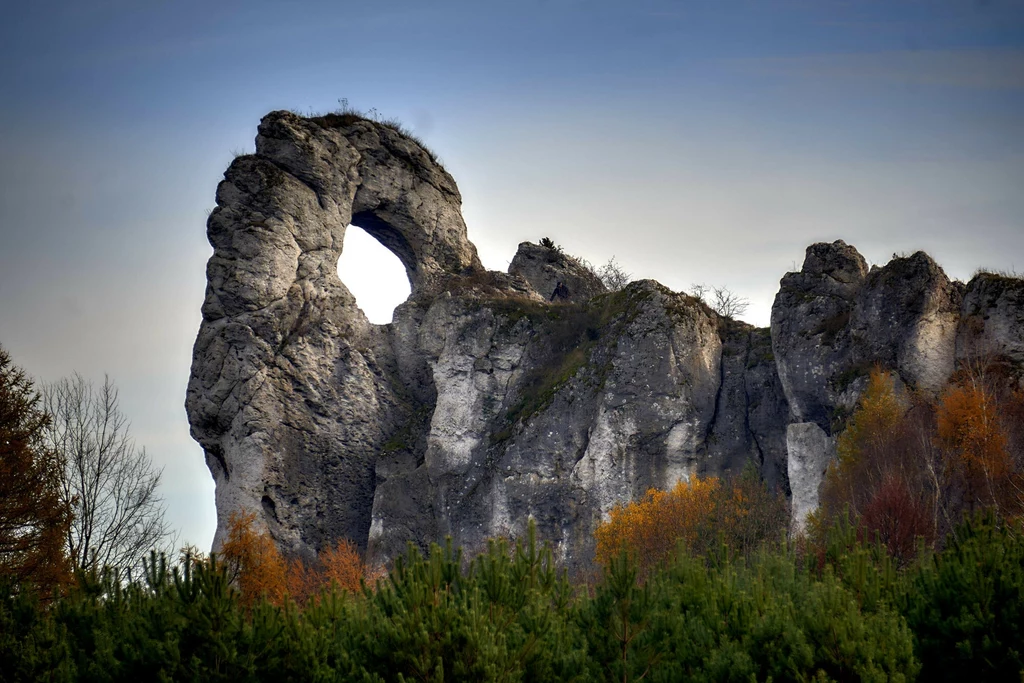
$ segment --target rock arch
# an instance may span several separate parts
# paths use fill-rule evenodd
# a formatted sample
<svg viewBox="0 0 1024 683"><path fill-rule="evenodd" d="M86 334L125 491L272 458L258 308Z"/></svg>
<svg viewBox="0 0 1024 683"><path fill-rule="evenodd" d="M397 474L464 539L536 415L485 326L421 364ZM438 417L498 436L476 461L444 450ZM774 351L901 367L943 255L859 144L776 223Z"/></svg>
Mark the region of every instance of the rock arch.
<svg viewBox="0 0 1024 683"><path fill-rule="evenodd" d="M357 225L376 238L402 261L406 268L413 289L423 289L441 274L456 274L482 267L474 245L469 240L461 212L461 196L454 180L421 145L387 125L355 117L322 117L307 119L285 112L273 112L262 119L256 141L257 156L267 157L281 169L306 184L316 195L322 208L327 212L336 211L345 224Z"/></svg>
<svg viewBox="0 0 1024 683"><path fill-rule="evenodd" d="M260 122L255 153L234 159L217 190L217 205L206 225L213 252L207 267L208 285L186 401L193 436L203 447L216 483L218 523L215 545L220 544L231 511L254 510L282 545L307 553L337 534L366 543L375 483L374 459L387 438L407 419L411 408L394 380L396 362L386 329L369 323L336 273L346 230L351 223L371 234L403 262L414 294L434 290L447 276L482 269L475 247L468 239L454 179L416 142L387 126L355 117L304 118L287 112L271 112ZM326 489L337 492L329 500L315 493Z"/></svg>

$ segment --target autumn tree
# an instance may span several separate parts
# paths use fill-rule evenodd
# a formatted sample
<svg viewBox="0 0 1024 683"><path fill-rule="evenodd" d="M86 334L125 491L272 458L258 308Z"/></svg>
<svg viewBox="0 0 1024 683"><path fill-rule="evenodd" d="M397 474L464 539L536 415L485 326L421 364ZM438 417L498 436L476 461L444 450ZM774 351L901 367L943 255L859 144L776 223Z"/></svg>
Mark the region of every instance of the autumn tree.
<svg viewBox="0 0 1024 683"><path fill-rule="evenodd" d="M947 476L944 465L930 449L931 427L927 417L930 407L915 403L915 397L897 395L894 376L876 366L872 371L856 408L837 440L837 461L830 466L822 486L821 505L811 525L822 533L837 516L849 513L860 527L862 536L880 540L899 562L909 561L916 551L918 537L935 538L944 504Z"/></svg>
<svg viewBox="0 0 1024 683"><path fill-rule="evenodd" d="M1009 502L1011 492L1009 488L1012 471L1007 434L1001 422L995 392L986 386L982 378L970 375L961 377L959 382L949 387L943 393L937 408L937 441L943 449L955 457L962 467L967 493L966 506L972 509L979 506L992 506L998 512L1001 506Z"/></svg>
<svg viewBox="0 0 1024 683"><path fill-rule="evenodd" d="M367 568L356 546L350 541L346 539L339 539L334 545L329 547L318 555L324 584L335 586L340 589L354 592L360 589L362 580L366 577Z"/></svg>
<svg viewBox="0 0 1024 683"><path fill-rule="evenodd" d="M119 570L137 568L150 549L169 550L171 530L165 519L163 503L158 490L162 472L154 468L144 449L137 447L129 432L129 422L119 407L117 390L108 378L98 391L78 374L43 387L44 407L51 417L43 432L47 446L58 454L63 464L62 500L73 511L74 517L65 534L66 549L75 570L93 570L108 567Z"/></svg>
<svg viewBox="0 0 1024 683"><path fill-rule="evenodd" d="M722 542L734 553L749 554L767 540L780 539L788 517L785 500L780 493L769 491L754 467L749 467L732 480L724 482L716 477L681 480L670 490L649 489L641 499L614 506L608 520L599 525L595 532L595 558L605 568L624 551L631 556L638 568L641 578L646 578L680 546L695 554L704 554Z"/></svg>
<svg viewBox="0 0 1024 683"><path fill-rule="evenodd" d="M367 573L365 564L356 546L346 539L341 539L320 552L315 559L308 561L300 557L285 558L269 534L256 528L256 513L241 514L233 513L229 521L227 537L221 548L220 557L226 564L232 581L241 593L243 603L250 606L263 597L275 604L283 604L286 596L303 606L323 591L332 587L352 592L359 590Z"/></svg>
<svg viewBox="0 0 1024 683"><path fill-rule="evenodd" d="M623 504L618 504L611 510L608 520L599 525L595 532L596 547L595 556L600 565L607 566L624 551L633 557L642 577L646 576L672 553L680 543L690 547L703 547L713 533L712 517L715 503L714 495L722 485L717 478L702 479L695 476L689 480L681 479L671 490L649 489L642 498Z"/></svg>
<svg viewBox="0 0 1024 683"><path fill-rule="evenodd" d="M251 606L263 597L275 604L282 604L288 591L288 568L285 560L271 537L255 528L256 513L235 513L229 519L227 537L220 549L220 556L228 568L229 575L241 594L243 604Z"/></svg>
<svg viewBox="0 0 1024 683"><path fill-rule="evenodd" d="M986 373L985 365L965 365L937 398L925 394L897 393L894 376L877 368L873 371L857 407L837 441L838 460L826 474L817 518L819 531L827 528L835 516L850 513L866 537L881 540L898 562L906 562L915 554L918 538L937 543L954 530L973 509L990 508L1002 517L1012 517L1024 510L1024 428L1019 427L1024 414L1024 399L1019 390Z"/></svg>
<svg viewBox="0 0 1024 683"><path fill-rule="evenodd" d="M32 382L22 370L12 365L10 357L0 346L0 578L32 586L45 594L68 578L68 563L63 551L64 537L70 524L71 516L69 507L61 495L62 464L57 453L48 448L43 437L49 418L42 409L40 395L34 391Z"/></svg>
<svg viewBox="0 0 1024 683"><path fill-rule="evenodd" d="M888 474L888 465L897 459L894 445L908 406L896 396L893 376L877 367L870 372L867 386L861 396L856 409L837 439L837 460L830 470L822 496L824 506L835 508L848 505L854 515L858 515Z"/></svg>

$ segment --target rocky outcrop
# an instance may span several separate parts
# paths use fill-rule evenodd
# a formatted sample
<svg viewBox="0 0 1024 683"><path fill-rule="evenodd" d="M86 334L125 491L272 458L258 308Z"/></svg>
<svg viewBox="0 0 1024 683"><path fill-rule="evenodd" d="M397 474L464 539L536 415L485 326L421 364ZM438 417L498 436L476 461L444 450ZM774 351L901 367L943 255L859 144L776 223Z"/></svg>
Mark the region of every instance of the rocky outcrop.
<svg viewBox="0 0 1024 683"><path fill-rule="evenodd" d="M720 317L700 301L647 280L608 293L589 269L557 250L523 242L507 274L484 271L467 236L456 184L426 149L387 125L346 114L310 119L275 111L261 121L254 155L238 157L226 172L206 229L214 248L186 403L193 435L203 447L216 484L219 544L231 514L250 510L288 553L310 554L342 536L355 541L377 563L401 553L409 539L421 544L449 536L472 552L492 536L521 533L530 518L570 567L589 558L594 526L618 503L694 475L729 475L752 463L770 484L790 493L800 515L815 504L818 483L831 455L834 430L855 401L871 363L882 363L912 386L932 391L978 349L1020 362L1021 297L1016 284L977 278L964 289L921 253L869 270L856 250L840 242L810 246L802 271L784 276L768 331ZM338 275L337 264L348 225L362 227L403 260L413 291L388 325L370 325Z"/></svg>
<svg viewBox="0 0 1024 683"><path fill-rule="evenodd" d="M574 302L584 302L608 290L599 278L581 262L557 248L528 242L519 243L517 252L509 267L509 274L522 276L543 299L549 301Z"/></svg>
<svg viewBox="0 0 1024 683"><path fill-rule="evenodd" d="M991 273L979 273L965 287L962 310L963 323L958 330L955 346L956 360L961 363L970 362L974 359L983 359L988 363L996 366L1024 389L1024 307L1024 282L1021 278Z"/></svg>

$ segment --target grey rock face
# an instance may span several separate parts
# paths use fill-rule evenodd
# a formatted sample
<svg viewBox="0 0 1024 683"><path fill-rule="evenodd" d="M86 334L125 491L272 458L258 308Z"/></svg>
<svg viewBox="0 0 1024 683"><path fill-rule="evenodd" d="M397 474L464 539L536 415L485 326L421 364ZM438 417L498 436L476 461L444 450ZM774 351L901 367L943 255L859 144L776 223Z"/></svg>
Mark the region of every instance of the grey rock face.
<svg viewBox="0 0 1024 683"><path fill-rule="evenodd" d="M938 391L954 371L956 339L960 316L961 290L947 279L942 270L923 252L893 259L885 267L873 267L869 273L862 257L851 247L839 241L809 246L804 266L800 273L789 273L783 278L772 311L772 339L779 372L795 422L813 421L829 433L835 420L853 408L869 371L875 365L897 372L904 382L919 389Z"/></svg>
<svg viewBox="0 0 1024 683"><path fill-rule="evenodd" d="M365 538L375 487L375 464L380 448L415 408L406 384L395 380L398 367L386 330L369 324L336 274L346 227L357 223L401 258L417 295L434 290L451 274L481 269L475 248L468 240L460 211L461 198L453 180L418 145L388 128L361 120L333 128L281 111L264 117L256 141L256 154L235 159L217 190L217 207L208 220L208 235L214 251L207 268L208 286L186 402L193 435L203 447L217 484L218 544L231 513L255 509L282 546L304 552L338 536Z"/></svg>
<svg viewBox="0 0 1024 683"><path fill-rule="evenodd" d="M804 532L807 518L819 506L819 492L828 466L835 456L835 440L827 435L818 425L812 422L790 424L787 429L788 470L791 493L792 530L796 533Z"/></svg>
<svg viewBox="0 0 1024 683"><path fill-rule="evenodd" d="M528 242L519 243L517 252L509 267L509 274L522 276L543 299L548 301L583 302L608 290L596 275L574 258L559 250Z"/></svg>
<svg viewBox="0 0 1024 683"><path fill-rule="evenodd" d="M791 412L793 422L815 422L827 430L832 418L832 409L838 402L839 395L847 387L838 378L848 369L851 343L848 327L858 294L867 276L866 262L857 251L840 240L830 244L816 244L808 247L802 271L783 276L772 310L771 325L772 345L778 371Z"/></svg>
<svg viewBox="0 0 1024 683"><path fill-rule="evenodd" d="M1020 386L1024 387L1024 311L1024 280L990 273L980 273L966 285L961 315L963 320L956 337L955 354L958 362L967 363L973 360L996 365Z"/></svg>
<svg viewBox="0 0 1024 683"><path fill-rule="evenodd" d="M922 251L907 257L894 257L887 265L867 270L862 256L842 241L809 246L802 271L785 275L772 310L772 339L779 372L794 423L814 423L829 436L855 406L871 367L878 366L895 373L900 383L935 394L944 386L955 370L958 332L961 318L962 285L950 282L938 265ZM802 437L796 441L790 438L789 478L791 486L804 475L791 469L807 458L806 451L819 441ZM794 525L799 528L806 513L793 488ZM798 458L792 450L794 443L801 444ZM817 460L828 460L826 452L816 454Z"/></svg>
<svg viewBox="0 0 1024 683"><path fill-rule="evenodd" d="M645 280L608 293L586 268L556 252L524 242L507 274L484 271L467 236L456 184L422 147L387 126L345 115L310 119L275 111L260 123L255 155L236 158L226 172L206 229L214 251L186 401L193 436L203 447L216 484L219 544L232 514L252 511L285 551L308 555L345 536L367 551L370 562L385 562L403 551L408 540L423 544L449 536L472 553L490 536L522 533L531 517L570 567L586 563L593 549L592 530L615 505L692 475L729 475L752 462L771 485L790 492L801 516L814 503L836 416L853 405L870 363L881 362L916 387L935 388L977 348L1020 362L1021 297L1016 285L977 280L964 293L921 253L869 272L859 253L841 242L810 246L802 272L784 276L768 331L721 318L697 300ZM386 326L369 324L336 271L346 229L358 224L403 260L413 292ZM549 301L558 281L569 296ZM965 330L960 315L976 322Z"/></svg>

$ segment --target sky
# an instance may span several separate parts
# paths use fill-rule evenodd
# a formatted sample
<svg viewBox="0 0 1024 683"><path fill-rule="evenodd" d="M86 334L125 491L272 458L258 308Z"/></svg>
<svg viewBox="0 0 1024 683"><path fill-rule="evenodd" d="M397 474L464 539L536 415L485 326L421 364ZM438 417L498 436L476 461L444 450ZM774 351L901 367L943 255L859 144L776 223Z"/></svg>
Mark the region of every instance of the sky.
<svg viewBox="0 0 1024 683"><path fill-rule="evenodd" d="M270 110L331 111L343 97L352 106L402 120L437 153L460 186L467 228L487 268L505 270L520 242L548 237L598 266L613 257L634 279L653 278L678 291L699 283L726 287L751 301L744 320L765 327L781 275L800 267L807 244L843 239L879 266L898 253L928 251L952 278L967 280L977 268L1024 272L1024 0L712 0L701 2L567 0L355 2L34 1L5 8L0 35L0 343L37 382L51 382L75 372L96 383L112 378L136 440L163 471L161 491L180 541L209 548L216 523L212 480L189 432L183 405L210 253L204 227L217 184L234 155L253 151L257 121ZM385 323L409 290L398 260L355 227L348 236L338 272L372 320Z"/></svg>

